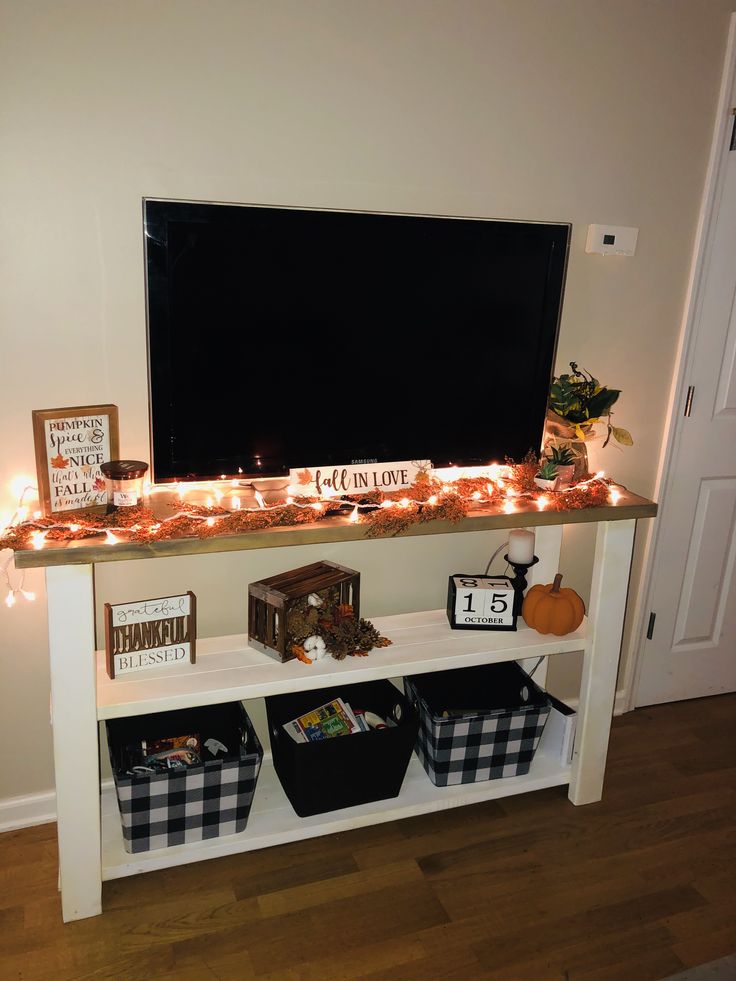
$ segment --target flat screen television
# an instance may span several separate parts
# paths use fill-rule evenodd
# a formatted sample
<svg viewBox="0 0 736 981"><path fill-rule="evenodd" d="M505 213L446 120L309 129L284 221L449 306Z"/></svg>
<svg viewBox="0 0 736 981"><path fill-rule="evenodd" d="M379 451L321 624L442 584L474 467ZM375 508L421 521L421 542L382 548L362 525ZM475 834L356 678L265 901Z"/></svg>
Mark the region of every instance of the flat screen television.
<svg viewBox="0 0 736 981"><path fill-rule="evenodd" d="M433 216L187 202L145 199L144 210L152 461L155 481L286 475L290 468L431 459L435 467L483 465L540 449L562 302L570 234L570 225Z"/></svg>

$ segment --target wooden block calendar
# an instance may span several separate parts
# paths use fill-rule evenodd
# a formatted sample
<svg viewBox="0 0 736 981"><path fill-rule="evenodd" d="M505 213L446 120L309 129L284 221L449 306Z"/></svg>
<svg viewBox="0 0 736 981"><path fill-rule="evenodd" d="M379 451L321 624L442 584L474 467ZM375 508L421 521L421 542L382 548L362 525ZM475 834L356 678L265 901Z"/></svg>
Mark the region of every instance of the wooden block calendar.
<svg viewBox="0 0 736 981"><path fill-rule="evenodd" d="M507 576L494 576L457 573L449 576L447 602L447 616L452 629L465 629L516 630L516 617L513 612L515 592L511 579Z"/></svg>

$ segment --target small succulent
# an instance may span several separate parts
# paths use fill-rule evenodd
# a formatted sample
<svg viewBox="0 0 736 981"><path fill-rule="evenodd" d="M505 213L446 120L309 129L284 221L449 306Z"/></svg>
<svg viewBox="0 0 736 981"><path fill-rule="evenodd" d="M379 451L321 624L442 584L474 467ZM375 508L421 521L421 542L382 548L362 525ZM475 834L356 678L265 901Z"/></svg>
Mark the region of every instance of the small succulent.
<svg viewBox="0 0 736 981"><path fill-rule="evenodd" d="M557 466L549 460L544 460L538 470L536 475L539 479L552 481L556 479L558 475Z"/></svg>
<svg viewBox="0 0 736 981"><path fill-rule="evenodd" d="M548 461L556 467L574 465L574 458L569 447L565 446L556 447L554 445L550 450Z"/></svg>

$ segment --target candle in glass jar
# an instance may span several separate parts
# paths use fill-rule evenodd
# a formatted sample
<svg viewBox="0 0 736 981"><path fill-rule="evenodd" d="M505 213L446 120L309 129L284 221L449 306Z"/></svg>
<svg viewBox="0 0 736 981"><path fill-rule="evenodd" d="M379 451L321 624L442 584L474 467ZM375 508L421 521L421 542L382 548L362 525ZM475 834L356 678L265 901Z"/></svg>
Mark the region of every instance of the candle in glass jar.
<svg viewBox="0 0 736 981"><path fill-rule="evenodd" d="M108 511L113 511L120 507L132 507L141 503L143 484L143 478L149 466L143 461L129 460L115 460L101 464L100 468L105 478L108 502Z"/></svg>
<svg viewBox="0 0 736 981"><path fill-rule="evenodd" d="M533 531L522 529L514 529L509 533L508 554L508 561L513 564L526 565L531 564L534 559L535 536Z"/></svg>

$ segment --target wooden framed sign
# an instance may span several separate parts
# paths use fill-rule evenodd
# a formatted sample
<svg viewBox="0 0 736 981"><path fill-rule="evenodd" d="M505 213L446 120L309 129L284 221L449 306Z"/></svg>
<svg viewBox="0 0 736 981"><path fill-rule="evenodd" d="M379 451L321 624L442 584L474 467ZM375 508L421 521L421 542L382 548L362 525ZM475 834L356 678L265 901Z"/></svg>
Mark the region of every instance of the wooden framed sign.
<svg viewBox="0 0 736 981"><path fill-rule="evenodd" d="M478 629L516 631L516 617L513 612L515 593L510 577L504 576L497 576L466 574L459 573L449 577L447 603L447 616L452 629Z"/></svg>
<svg viewBox="0 0 736 981"><path fill-rule="evenodd" d="M102 512L107 504L105 479L100 470L100 464L119 457L118 408L109 404L32 411L39 497L42 510L46 516L79 512Z"/></svg>
<svg viewBox="0 0 736 981"><path fill-rule="evenodd" d="M196 596L189 590L186 594L119 604L105 604L106 661L108 675L112 679L120 675L188 662L196 663Z"/></svg>

